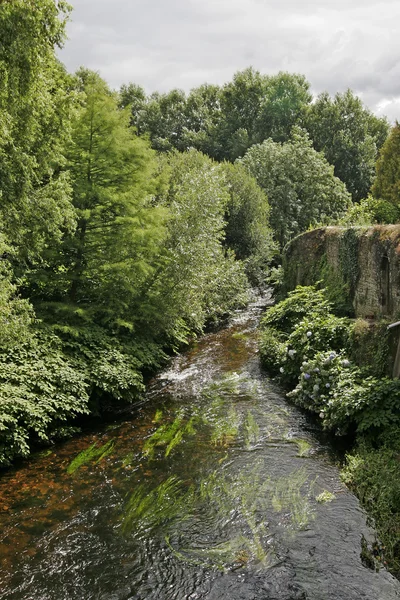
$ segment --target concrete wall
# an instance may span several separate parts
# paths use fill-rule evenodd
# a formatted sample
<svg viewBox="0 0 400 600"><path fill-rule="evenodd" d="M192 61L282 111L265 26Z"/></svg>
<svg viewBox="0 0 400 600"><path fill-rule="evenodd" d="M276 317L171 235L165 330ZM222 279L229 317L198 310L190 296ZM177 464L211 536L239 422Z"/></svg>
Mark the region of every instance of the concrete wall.
<svg viewBox="0 0 400 600"><path fill-rule="evenodd" d="M379 317L400 318L400 225L383 225L381 226L344 228L330 227L317 229L303 234L294 239L286 248L284 254L284 265L285 273L284 286L287 291L299 285L309 285L321 280L329 284L333 293L335 287L346 290L347 296L356 316L374 318Z"/></svg>

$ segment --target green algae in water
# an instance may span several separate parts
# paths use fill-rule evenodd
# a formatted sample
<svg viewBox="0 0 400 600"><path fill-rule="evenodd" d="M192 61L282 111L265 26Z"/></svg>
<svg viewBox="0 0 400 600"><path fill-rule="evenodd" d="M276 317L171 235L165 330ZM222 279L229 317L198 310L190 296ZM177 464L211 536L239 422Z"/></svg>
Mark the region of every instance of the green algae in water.
<svg viewBox="0 0 400 600"><path fill-rule="evenodd" d="M161 422L163 417L163 413L162 410L158 409L157 409L154 417L153 422L157 424Z"/></svg>
<svg viewBox="0 0 400 600"><path fill-rule="evenodd" d="M244 425L244 434L245 446L248 450L255 446L259 442L260 438L260 429L257 423L253 414L249 411L248 411Z"/></svg>
<svg viewBox="0 0 400 600"><path fill-rule="evenodd" d="M185 562L204 568L215 568L221 571L225 571L233 567L237 568L243 566L256 558L259 562L268 567L272 566L276 559L276 555L270 547L266 552L263 547L261 553L259 546L254 540L243 535L238 535L229 540L208 548L185 548L178 550L173 547L168 536L166 536L165 540L169 548L176 558Z"/></svg>
<svg viewBox="0 0 400 600"><path fill-rule="evenodd" d="M157 429L145 443L143 447L143 453L151 459L154 458L155 452L158 447L164 447L165 451L164 456L168 457L175 447L179 445L186 436L191 436L196 433L195 424L198 419L197 415L192 416L189 420L185 422L185 417L183 413L179 413L172 423L164 424L157 428Z"/></svg>
<svg viewBox="0 0 400 600"><path fill-rule="evenodd" d="M215 399L227 394L232 395L238 395L240 391L238 384L243 380L238 373L234 372L230 372L225 374L222 380L213 383L207 386L202 392L202 396L207 399Z"/></svg>
<svg viewBox="0 0 400 600"><path fill-rule="evenodd" d="M325 490L315 498L317 502L322 504L327 503L329 503L336 499L336 497L334 493L327 491L329 490Z"/></svg>
<svg viewBox="0 0 400 600"><path fill-rule="evenodd" d="M240 332L236 332L231 335L232 339L245 340L248 338L247 334Z"/></svg>
<svg viewBox="0 0 400 600"><path fill-rule="evenodd" d="M274 511L278 513L286 512L290 512L290 525L292 530L303 529L307 526L310 520L314 516L309 503L309 497L312 492L314 481L311 485L307 494L303 493L304 486L308 481L308 475L303 469L293 473L289 476L283 477L277 481L274 485L272 504Z"/></svg>
<svg viewBox="0 0 400 600"><path fill-rule="evenodd" d="M67 474L73 474L82 466L94 461L99 462L112 452L115 442L114 440L110 440L102 446L97 446L97 442L95 442L88 448L80 453L74 458L70 464L67 469Z"/></svg>
<svg viewBox="0 0 400 600"><path fill-rule="evenodd" d="M148 486L142 484L133 492L125 506L124 515L122 521L122 532L125 534L131 532L135 527L135 531L141 531L161 525L171 524L174 520L181 520L187 518L195 499L194 490L192 486L187 487L177 476L172 476L155 488L149 491Z"/></svg>
<svg viewBox="0 0 400 600"><path fill-rule="evenodd" d="M298 438L299 439L296 439L290 440L297 445L298 449L298 456L300 457L304 457L308 455L312 447L310 443L307 440Z"/></svg>
<svg viewBox="0 0 400 600"><path fill-rule="evenodd" d="M226 415L218 415L213 423L210 419L209 423L212 427L211 440L211 444L218 446L226 446L232 443L238 436L240 424L240 417L235 409L231 407Z"/></svg>

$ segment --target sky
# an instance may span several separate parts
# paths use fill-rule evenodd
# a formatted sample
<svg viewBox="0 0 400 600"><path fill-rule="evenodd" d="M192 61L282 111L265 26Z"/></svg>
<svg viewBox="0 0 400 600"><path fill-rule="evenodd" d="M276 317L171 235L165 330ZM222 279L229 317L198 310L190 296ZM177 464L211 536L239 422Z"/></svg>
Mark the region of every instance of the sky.
<svg viewBox="0 0 400 600"><path fill-rule="evenodd" d="M350 88L360 96L366 105L378 115L386 115L391 121L400 120L400 0L240 0L70 0L74 8L67 30L68 40L59 55L70 72L83 65L97 71L114 89L130 82L143 86L148 93L155 91L166 92L177 87L187 91L204 83L223 84L231 80L235 72L251 66L265 74L275 74L281 70L306 75L314 95L324 91L334 94Z"/></svg>

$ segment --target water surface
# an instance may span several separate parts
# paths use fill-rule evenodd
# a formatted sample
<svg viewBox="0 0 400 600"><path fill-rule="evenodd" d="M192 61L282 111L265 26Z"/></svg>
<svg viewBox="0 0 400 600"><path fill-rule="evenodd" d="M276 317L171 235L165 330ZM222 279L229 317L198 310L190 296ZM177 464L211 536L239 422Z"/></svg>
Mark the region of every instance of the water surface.
<svg viewBox="0 0 400 600"><path fill-rule="evenodd" d="M5 473L0 481L1 539L0 599L25 600L302 600L391 600L400 597L400 583L382 569L378 572L364 565L361 556L362 545L373 545L374 535L356 498L344 487L332 458L332 450L301 412L287 404L280 390L260 371L256 341L256 327L263 303L259 301L233 319L228 328L205 336L150 383L145 402L130 419L84 435L27 462L22 468Z"/></svg>

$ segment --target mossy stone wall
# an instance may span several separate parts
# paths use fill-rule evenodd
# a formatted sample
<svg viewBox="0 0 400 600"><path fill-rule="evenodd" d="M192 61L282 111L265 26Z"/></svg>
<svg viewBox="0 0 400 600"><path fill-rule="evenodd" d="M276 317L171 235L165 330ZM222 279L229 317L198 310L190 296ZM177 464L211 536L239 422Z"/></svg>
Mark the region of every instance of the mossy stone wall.
<svg viewBox="0 0 400 600"><path fill-rule="evenodd" d="M290 242L284 252L284 290L289 291L299 285L310 285L322 280L335 304L341 304L344 312L352 312L356 317L377 318L393 318L400 317L400 225L378 225L371 227L356 227L350 228L328 227L316 229L302 234Z"/></svg>

